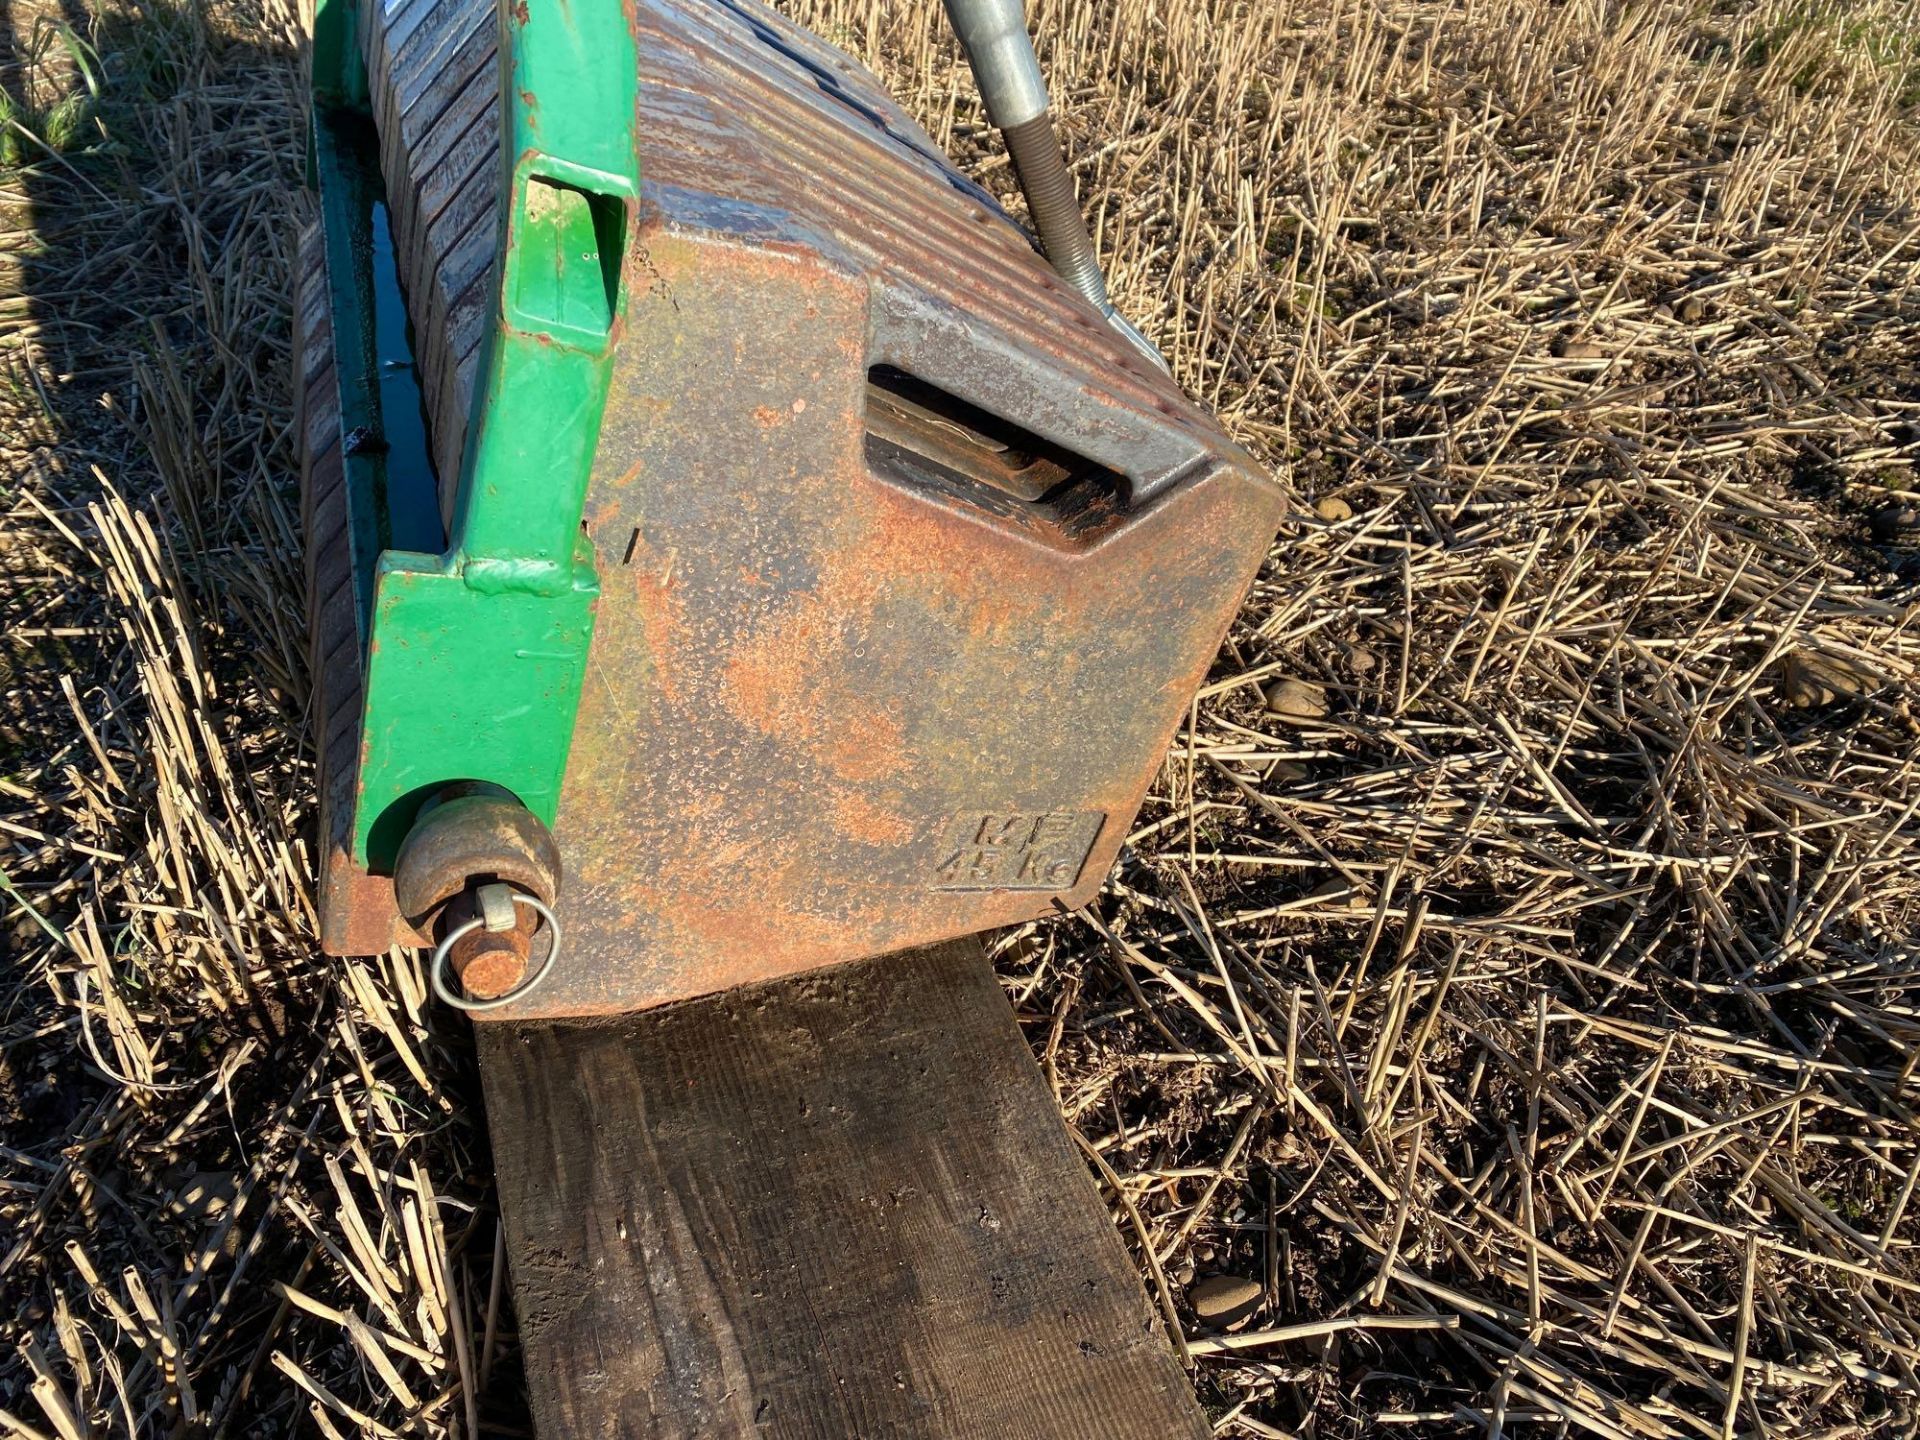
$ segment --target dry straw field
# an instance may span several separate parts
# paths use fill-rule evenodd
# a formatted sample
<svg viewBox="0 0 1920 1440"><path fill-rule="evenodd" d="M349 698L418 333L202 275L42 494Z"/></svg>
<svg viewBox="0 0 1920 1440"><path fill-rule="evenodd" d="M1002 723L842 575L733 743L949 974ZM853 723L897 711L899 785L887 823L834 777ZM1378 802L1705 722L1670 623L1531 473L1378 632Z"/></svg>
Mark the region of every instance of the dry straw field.
<svg viewBox="0 0 1920 1440"><path fill-rule="evenodd" d="M1044 0L1035 23L1122 305L1301 497L1098 905L996 942L1004 981L1222 1436L1894 1437L1920 1426L1920 1204L1915 1203L1920 943L1920 291L1920 12L1899 0ZM25 1437L524 1434L512 1322L463 1027L427 1005L417 956L328 962L310 946L311 773L289 426L288 253L301 207L301 23L276 0L14 0L0 14L0 694L0 1431ZM870 62L967 166L1013 203L1007 173L929 0L789 0L794 13ZM1258 1308L1234 1330L1210 1331L1191 1310L1193 1283L1219 1273L1253 1282Z"/></svg>

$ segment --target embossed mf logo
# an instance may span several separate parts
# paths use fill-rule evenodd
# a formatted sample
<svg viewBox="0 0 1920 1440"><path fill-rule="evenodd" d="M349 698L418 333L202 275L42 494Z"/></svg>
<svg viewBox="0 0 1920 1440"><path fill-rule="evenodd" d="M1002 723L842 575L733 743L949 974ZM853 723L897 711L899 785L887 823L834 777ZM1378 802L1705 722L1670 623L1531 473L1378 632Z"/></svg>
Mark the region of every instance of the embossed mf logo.
<svg viewBox="0 0 1920 1440"><path fill-rule="evenodd" d="M1012 890L1064 890L1073 886L1106 818L1103 812L995 812L965 811L950 818L932 870L934 888L953 890L1007 889Z"/></svg>

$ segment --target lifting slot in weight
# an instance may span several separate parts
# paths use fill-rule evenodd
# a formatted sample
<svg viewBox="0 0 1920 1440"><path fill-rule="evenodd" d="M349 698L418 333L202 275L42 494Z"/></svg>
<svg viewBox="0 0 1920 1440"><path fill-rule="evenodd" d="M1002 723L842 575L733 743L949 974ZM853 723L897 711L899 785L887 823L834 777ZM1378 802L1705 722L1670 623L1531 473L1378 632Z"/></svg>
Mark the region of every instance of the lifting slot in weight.
<svg viewBox="0 0 1920 1440"><path fill-rule="evenodd" d="M1023 525L1043 539L1069 547L1084 542L1120 513L1127 483L1120 474L1051 443L893 366L871 366L865 396L865 458L875 474L896 483L930 490Z"/></svg>

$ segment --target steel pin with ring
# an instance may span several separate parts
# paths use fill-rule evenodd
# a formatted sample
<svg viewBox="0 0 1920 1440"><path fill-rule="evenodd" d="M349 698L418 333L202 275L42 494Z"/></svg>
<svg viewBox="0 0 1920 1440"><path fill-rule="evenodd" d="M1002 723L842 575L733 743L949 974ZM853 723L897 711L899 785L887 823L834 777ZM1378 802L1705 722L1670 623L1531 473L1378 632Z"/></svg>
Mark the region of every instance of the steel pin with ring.
<svg viewBox="0 0 1920 1440"><path fill-rule="evenodd" d="M551 970L560 951L562 932L558 918L544 902L529 894L503 886L482 886L478 896L481 914L450 929L435 948L430 963L430 980L435 995L449 1006L472 1013L496 1010L523 1000L542 983ZM535 971L509 992L490 999L475 999L456 993L448 983L447 966L452 947L461 939L481 929L500 929L503 910L510 928L512 908L524 904L545 922L550 937L547 953ZM488 895L488 891L505 891L505 906L498 894Z"/></svg>

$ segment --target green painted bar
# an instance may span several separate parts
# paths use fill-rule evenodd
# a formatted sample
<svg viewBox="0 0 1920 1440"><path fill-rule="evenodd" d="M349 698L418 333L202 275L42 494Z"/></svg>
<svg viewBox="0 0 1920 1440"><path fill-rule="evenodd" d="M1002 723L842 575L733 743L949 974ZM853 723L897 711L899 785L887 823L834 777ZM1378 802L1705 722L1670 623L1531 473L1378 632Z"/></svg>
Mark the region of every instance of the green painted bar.
<svg viewBox="0 0 1920 1440"><path fill-rule="evenodd" d="M634 126L637 61L626 15L618 6L568 7L559 0L503 6L505 140L501 161L508 179L502 266L454 504L451 543L439 556L386 549L375 569L367 644L367 686L355 804L353 857L377 872L387 872L422 800L448 782L481 779L509 789L544 822L552 823L572 737L597 594L594 555L580 524L625 300L622 262L638 196Z"/></svg>

